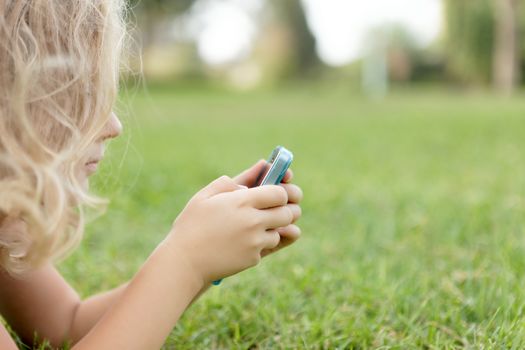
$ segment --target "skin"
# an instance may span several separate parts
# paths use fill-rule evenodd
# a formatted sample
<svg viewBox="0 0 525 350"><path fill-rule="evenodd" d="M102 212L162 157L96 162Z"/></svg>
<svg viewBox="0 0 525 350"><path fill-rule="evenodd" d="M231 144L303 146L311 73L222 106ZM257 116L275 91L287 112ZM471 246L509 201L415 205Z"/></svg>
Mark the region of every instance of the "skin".
<svg viewBox="0 0 525 350"><path fill-rule="evenodd" d="M290 183L294 175L289 169L281 185L250 188L266 161L262 160L232 179L226 176L220 177L198 192L174 221L170 231L132 279L117 288L82 300L51 263L16 279L0 270L0 313L25 342L31 344L36 331L39 339L47 339L56 348L67 342L73 344L72 349L151 349L160 348L171 330L187 307L209 288L211 281L229 276L256 265L262 258L295 242L302 233L295 223L301 215L300 202L302 198L302 189ZM117 117L113 115L86 158L86 162L102 158L106 142L120 135L123 127ZM0 348L8 350L17 347L0 323ZM96 169L92 166L85 166L78 172L88 184L88 178ZM15 221L11 225L21 225Z"/></svg>

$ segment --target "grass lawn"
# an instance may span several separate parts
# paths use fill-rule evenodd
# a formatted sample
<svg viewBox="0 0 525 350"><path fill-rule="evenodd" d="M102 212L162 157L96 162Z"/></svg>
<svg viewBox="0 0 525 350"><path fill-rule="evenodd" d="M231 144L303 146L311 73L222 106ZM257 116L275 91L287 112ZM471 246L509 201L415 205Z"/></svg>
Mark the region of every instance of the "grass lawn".
<svg viewBox="0 0 525 350"><path fill-rule="evenodd" d="M525 348L525 98L503 100L484 95L466 95L453 92L403 91L379 102L351 96L347 91L307 88L240 94L224 92L158 88L125 98L124 136L111 144L108 160L93 179L93 188L113 199L106 215L89 225L82 246L59 268L83 297L117 286L131 277L170 228L171 223L193 193L221 174L234 175L269 153L279 143L294 151L295 182L304 189L302 239L294 246L264 260L258 267L225 280L220 287L214 287L187 311L166 342L165 349L292 349L362 349Z"/></svg>

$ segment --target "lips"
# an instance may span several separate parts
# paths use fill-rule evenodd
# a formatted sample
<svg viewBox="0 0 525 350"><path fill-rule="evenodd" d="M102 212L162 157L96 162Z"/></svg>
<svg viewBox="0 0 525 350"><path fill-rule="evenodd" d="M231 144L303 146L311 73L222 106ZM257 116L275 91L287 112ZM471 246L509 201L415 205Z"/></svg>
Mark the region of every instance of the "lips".
<svg viewBox="0 0 525 350"><path fill-rule="evenodd" d="M99 164L104 157L105 149L104 150L104 145L100 145L98 144L93 146L93 149L91 149L84 159L86 160L84 164L84 168L86 169L86 174L90 175L96 171Z"/></svg>
<svg viewBox="0 0 525 350"><path fill-rule="evenodd" d="M85 166L87 170L88 174L88 175L93 174L97 170L100 159L94 159L96 160L91 160L85 163Z"/></svg>

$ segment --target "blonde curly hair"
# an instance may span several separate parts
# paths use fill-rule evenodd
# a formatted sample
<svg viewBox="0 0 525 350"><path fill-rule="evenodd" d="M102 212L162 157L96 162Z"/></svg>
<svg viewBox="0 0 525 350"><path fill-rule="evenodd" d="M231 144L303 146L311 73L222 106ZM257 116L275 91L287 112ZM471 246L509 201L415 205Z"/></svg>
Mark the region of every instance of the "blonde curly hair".
<svg viewBox="0 0 525 350"><path fill-rule="evenodd" d="M78 243L83 233L85 207L102 208L107 201L89 193L78 177L77 170L90 145L95 141L110 118L118 89L120 53L125 33L123 0L0 0L0 268L14 275L30 270L49 260L62 257ZM6 225L16 219L21 225Z"/></svg>

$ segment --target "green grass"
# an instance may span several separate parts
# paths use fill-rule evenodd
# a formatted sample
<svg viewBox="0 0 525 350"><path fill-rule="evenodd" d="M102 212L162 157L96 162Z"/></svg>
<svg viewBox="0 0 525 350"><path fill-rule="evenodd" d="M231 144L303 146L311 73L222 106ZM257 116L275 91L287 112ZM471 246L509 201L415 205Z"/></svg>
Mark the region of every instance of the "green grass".
<svg viewBox="0 0 525 350"><path fill-rule="evenodd" d="M304 190L302 237L297 244L265 260L257 267L225 280L189 308L166 342L165 349L256 349L354 349L377 348L386 349L525 348L525 99L501 100L485 95L468 95L451 92L399 92L380 103L353 96L342 90L306 88L242 94L158 89L125 100L131 113L123 112L125 136L111 144L108 161L93 180L93 187L113 199L106 215L88 226L83 245L59 268L84 297L129 280L165 234L188 199L203 186L222 174L235 175L282 143L294 152L295 181Z"/></svg>

